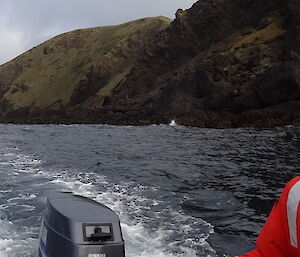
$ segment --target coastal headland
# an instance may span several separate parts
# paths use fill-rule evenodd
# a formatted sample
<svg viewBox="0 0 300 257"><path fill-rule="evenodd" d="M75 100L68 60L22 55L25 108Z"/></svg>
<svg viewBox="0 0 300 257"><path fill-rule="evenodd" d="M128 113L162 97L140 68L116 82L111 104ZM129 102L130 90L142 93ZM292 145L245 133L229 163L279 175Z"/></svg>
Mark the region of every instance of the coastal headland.
<svg viewBox="0 0 300 257"><path fill-rule="evenodd" d="M257 127L269 127L300 124L300 2L296 0L200 0L187 10L178 10L174 21L164 17L145 18L116 26L101 27L72 31L58 36L39 45L0 67L0 121L18 123L104 123L122 125L139 125L167 123L174 119L179 124L192 126L221 128L250 126Z"/></svg>

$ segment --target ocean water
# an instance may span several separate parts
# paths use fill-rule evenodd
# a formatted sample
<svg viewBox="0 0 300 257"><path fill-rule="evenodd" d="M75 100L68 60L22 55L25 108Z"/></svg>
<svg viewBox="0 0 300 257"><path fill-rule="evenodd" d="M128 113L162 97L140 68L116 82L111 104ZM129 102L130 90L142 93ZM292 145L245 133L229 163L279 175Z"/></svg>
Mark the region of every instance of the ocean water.
<svg viewBox="0 0 300 257"><path fill-rule="evenodd" d="M222 130L190 128L173 125L135 127L129 126L124 127L101 125L73 125L67 126L45 125L28 126L12 125L0 125L0 257L35 257L42 214L48 192L53 190L68 191L91 198L108 206L119 215L125 241L127 257L189 257L196 256L205 257L230 256L248 251L255 246L255 239L275 200L285 183L293 177L299 175L300 153L300 137L297 128L278 128L272 130L234 129Z"/></svg>

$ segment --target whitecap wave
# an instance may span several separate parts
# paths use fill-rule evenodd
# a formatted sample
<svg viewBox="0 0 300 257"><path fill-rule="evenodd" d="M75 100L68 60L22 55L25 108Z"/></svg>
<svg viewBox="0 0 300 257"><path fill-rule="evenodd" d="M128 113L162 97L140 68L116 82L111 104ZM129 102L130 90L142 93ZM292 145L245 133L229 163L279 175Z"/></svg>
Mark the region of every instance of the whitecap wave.
<svg viewBox="0 0 300 257"><path fill-rule="evenodd" d="M34 204L44 204L47 191L54 190L70 191L76 194L91 198L106 205L112 209L120 216L122 229L126 244L126 257L193 257L199 254L199 248L203 249L204 256L210 255L214 256L215 252L206 241L209 235L213 232L213 228L202 220L193 218L171 207L165 208L161 200L145 196L152 193L157 193L158 189L142 185L137 185L133 183L113 184L108 181L106 177L89 172L72 170L46 170L42 168L43 161L29 156L11 152L6 154L0 161L0 165L10 164L13 168L9 175L11 180L16 184L23 182L30 184L31 192L25 192L22 188L9 192L10 197L0 207L0 212L9 210L14 211L17 206L25 214L36 212ZM0 257L34 257L38 242L37 237L39 229L38 225L32 228L24 226L22 232L16 224L23 224L20 219L10 221L6 218L0 221ZM197 227L202 229L198 229L197 239L192 232ZM172 240L175 232L180 234L180 238ZM157 223L157 229L148 225ZM151 208L157 208L162 207L159 211ZM0 170L0 174L4 174L4 170ZM175 217L169 220L165 217ZM145 216L144 212L150 215ZM8 192L4 190L3 194Z"/></svg>
<svg viewBox="0 0 300 257"><path fill-rule="evenodd" d="M177 126L177 124L175 120L174 119L168 124L173 127Z"/></svg>

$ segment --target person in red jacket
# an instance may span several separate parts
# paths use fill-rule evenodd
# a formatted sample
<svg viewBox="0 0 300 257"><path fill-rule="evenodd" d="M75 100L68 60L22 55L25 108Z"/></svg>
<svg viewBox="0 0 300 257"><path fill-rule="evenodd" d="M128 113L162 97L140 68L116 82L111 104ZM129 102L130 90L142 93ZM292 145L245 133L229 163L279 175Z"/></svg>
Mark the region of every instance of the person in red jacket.
<svg viewBox="0 0 300 257"><path fill-rule="evenodd" d="M274 206L257 240L257 248L249 253L239 256L241 257L300 257L300 210L299 206L300 196L300 175L290 181L285 187L278 201Z"/></svg>

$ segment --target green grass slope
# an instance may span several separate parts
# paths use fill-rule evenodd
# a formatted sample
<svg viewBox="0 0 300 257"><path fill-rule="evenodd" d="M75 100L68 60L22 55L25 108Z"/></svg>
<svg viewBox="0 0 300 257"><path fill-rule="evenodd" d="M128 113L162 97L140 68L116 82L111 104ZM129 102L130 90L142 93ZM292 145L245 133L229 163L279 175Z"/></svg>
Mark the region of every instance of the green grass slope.
<svg viewBox="0 0 300 257"><path fill-rule="evenodd" d="M2 113L22 108L37 109L41 111L54 109L63 106L70 108L80 105L90 107L102 105L104 97L109 96L112 90L126 75L140 54L147 40L158 31L167 28L171 20L164 17L142 19L120 25L77 30L60 35L30 50L0 67L0 106Z"/></svg>

